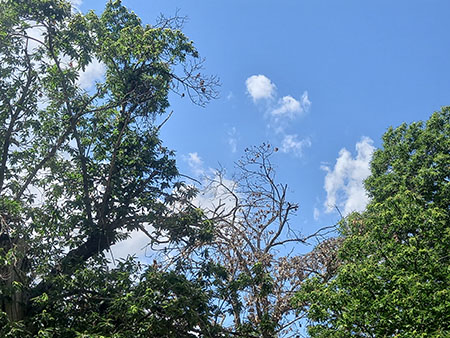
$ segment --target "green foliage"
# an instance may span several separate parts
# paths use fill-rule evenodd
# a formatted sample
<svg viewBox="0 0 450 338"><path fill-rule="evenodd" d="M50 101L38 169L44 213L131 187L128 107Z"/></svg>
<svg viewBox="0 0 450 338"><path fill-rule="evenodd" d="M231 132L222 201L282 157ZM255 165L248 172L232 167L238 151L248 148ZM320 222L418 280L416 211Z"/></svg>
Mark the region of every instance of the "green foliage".
<svg viewBox="0 0 450 338"><path fill-rule="evenodd" d="M191 206L192 191L176 181L178 173L172 151L163 146L156 123L169 106L168 95L170 90L186 93L196 104L203 104L214 97L214 78L206 78L199 73L201 63L192 42L179 29L176 18L153 26L142 24L141 20L118 1L108 1L102 15L74 13L69 2L60 0L0 0L0 328L1 337L146 337L150 336L179 337L214 335L209 320L209 303L207 295L199 284L174 273L151 268L141 269L136 262L126 261L111 271L107 267L106 253L112 245L126 238L133 230L144 230L153 244L165 243L183 246L212 239L212 225L199 210ZM98 63L104 67L105 75L89 88L81 84L80 79L89 65Z"/></svg>
<svg viewBox="0 0 450 338"><path fill-rule="evenodd" d="M134 260L130 259L119 263L115 269L108 271L101 266L95 266L77 271L72 277L59 276L53 280L55 287L49 295L44 294L34 301L43 309L33 325L41 327L39 335L45 332L50 336L77 337L146 337L150 336L171 337L196 337L199 332L207 332L210 336L216 331L208 324L209 315L208 298L201 286L173 272L161 272L151 267L145 270Z"/></svg>
<svg viewBox="0 0 450 338"><path fill-rule="evenodd" d="M341 223L341 232L345 238L339 252L342 263L335 278L326 283L318 277L308 280L293 300L298 307L307 306L311 323L309 330L312 337L447 337L450 333L450 270L449 266L450 226L450 107L433 114L426 124L420 122L389 129L383 137L383 149L376 150L371 165L372 174L365 182L371 201L364 213L351 215Z"/></svg>

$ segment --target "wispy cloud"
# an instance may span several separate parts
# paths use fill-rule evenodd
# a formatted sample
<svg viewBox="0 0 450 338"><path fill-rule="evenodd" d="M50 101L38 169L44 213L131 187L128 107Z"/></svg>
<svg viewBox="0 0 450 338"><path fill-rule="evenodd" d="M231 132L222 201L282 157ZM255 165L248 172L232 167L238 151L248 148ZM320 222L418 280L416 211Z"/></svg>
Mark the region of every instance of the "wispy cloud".
<svg viewBox="0 0 450 338"><path fill-rule="evenodd" d="M276 86L272 82L270 79L263 75L254 75L247 78L246 83L247 91L252 98L254 102L263 99L270 99L274 98Z"/></svg>
<svg viewBox="0 0 450 338"><path fill-rule="evenodd" d="M310 147L311 146L311 142L309 138L301 139L300 140L297 134L288 134L284 136L281 146L281 151L285 153L292 153L297 156L300 157L302 156L304 148Z"/></svg>
<svg viewBox="0 0 450 338"><path fill-rule="evenodd" d="M236 153L237 151L237 144L238 142L236 134L237 132L235 127L232 127L228 132L228 140L227 140L230 147L232 153Z"/></svg>
<svg viewBox="0 0 450 338"><path fill-rule="evenodd" d="M301 100L301 104L303 111L308 112L312 103L311 102L309 99L307 90L306 92L305 90L304 93L303 92L300 102Z"/></svg>
<svg viewBox="0 0 450 338"><path fill-rule="evenodd" d="M331 212L336 206L343 209L343 214L346 215L354 211L360 211L364 210L369 200L363 185L363 181L370 175L370 163L374 149L372 140L368 137L363 137L356 145L356 149L357 153L354 159L351 153L345 148L341 149L333 169L331 169L327 166L320 167L327 172L325 177L324 188L327 194L325 205L327 212Z"/></svg>
<svg viewBox="0 0 450 338"><path fill-rule="evenodd" d="M192 171L195 175L199 176L203 175L205 171L203 165L203 161L196 151L192 153L190 153L186 156L183 158L187 161L188 165Z"/></svg>
<svg viewBox="0 0 450 338"><path fill-rule="evenodd" d="M318 208L314 207L313 212L313 217L315 221L319 220L320 214L320 212Z"/></svg>

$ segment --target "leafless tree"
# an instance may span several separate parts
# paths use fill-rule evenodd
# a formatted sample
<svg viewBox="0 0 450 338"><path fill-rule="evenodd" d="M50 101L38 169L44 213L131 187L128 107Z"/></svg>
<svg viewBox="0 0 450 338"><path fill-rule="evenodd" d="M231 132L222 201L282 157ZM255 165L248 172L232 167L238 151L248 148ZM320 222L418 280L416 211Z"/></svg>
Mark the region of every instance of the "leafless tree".
<svg viewBox="0 0 450 338"><path fill-rule="evenodd" d="M214 239L205 250L206 256L214 266L222 268L222 274L218 273L211 283L216 291L218 302L217 320L226 325L232 321L230 329L237 333L248 332L264 337L282 337L295 336L295 325L304 315L293 310L290 300L305 279L315 273L330 279L338 265L336 254L339 241L331 236L336 226L326 226L309 235L303 235L291 223L293 217L299 208L298 204L290 202L288 198L288 185L277 182L274 166L271 161L272 155L279 150L268 144L246 149L244 156L236 165L238 173L231 179L227 179L224 170L219 170L211 177L207 178L208 184L204 191L201 206L214 225ZM306 251L303 246L317 244L308 254L300 254Z"/></svg>

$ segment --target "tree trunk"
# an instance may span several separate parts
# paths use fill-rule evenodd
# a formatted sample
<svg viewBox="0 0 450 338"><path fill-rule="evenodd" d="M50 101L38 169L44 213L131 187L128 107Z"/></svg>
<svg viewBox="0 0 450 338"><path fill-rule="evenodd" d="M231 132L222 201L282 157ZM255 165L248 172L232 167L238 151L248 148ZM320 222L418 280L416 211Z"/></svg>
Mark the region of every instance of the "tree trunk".
<svg viewBox="0 0 450 338"><path fill-rule="evenodd" d="M24 290L24 283L26 276L26 255L26 246L24 241L20 239L19 240L11 239L7 234L2 234L0 237L0 249L5 254L12 249L14 252L10 263L6 265L0 266L0 289L2 292L0 299L1 310L7 314L8 319L12 322L16 322L24 319L26 311L28 299L27 294Z"/></svg>

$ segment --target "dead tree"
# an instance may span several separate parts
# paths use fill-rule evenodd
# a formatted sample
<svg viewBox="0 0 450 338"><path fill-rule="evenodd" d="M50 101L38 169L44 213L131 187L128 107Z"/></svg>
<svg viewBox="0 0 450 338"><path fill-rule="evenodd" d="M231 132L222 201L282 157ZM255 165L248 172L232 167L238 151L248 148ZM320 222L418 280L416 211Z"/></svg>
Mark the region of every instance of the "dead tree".
<svg viewBox="0 0 450 338"><path fill-rule="evenodd" d="M222 274L217 273L211 284L218 294L218 319L225 323L228 316L223 315L224 311L228 311L233 319L233 325L230 329L236 332L251 331L262 337L285 337L293 333L295 325L305 314L293 311L290 299L299 288L302 282L312 274L319 274L332 277L337 265L336 251L339 241L329 235L335 230L335 226L326 226L309 235L303 235L291 224L292 218L299 208L298 204L290 202L288 198L288 184L277 183L274 167L270 159L278 149L268 144L263 145L246 149L244 156L236 165L238 173L231 179L227 179L223 170L217 171L213 177L207 178L208 185L198 199L198 204L204 209L206 214L215 225L214 240L206 249L207 256L217 269L222 269ZM305 245L314 243L320 243L309 254L302 254Z"/></svg>

